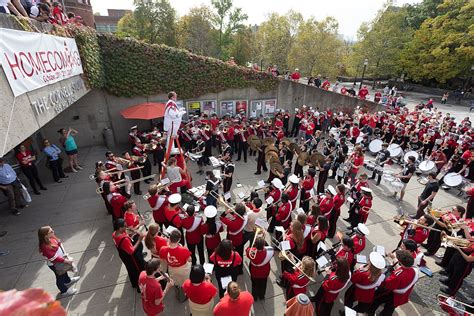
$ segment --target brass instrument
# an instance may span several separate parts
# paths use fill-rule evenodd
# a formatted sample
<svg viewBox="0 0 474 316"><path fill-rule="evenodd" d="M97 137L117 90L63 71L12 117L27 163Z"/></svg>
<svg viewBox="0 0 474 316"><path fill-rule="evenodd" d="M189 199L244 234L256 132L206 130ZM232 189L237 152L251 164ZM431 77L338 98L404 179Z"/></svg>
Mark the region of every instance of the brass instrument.
<svg viewBox="0 0 474 316"><path fill-rule="evenodd" d="M466 313L473 315L468 311L470 310L474 310L474 306L460 301L442 294L438 294L437 297L438 302L440 305L444 305L457 311L457 315L463 315ZM452 305L447 302L448 299L450 299L452 303Z"/></svg>
<svg viewBox="0 0 474 316"><path fill-rule="evenodd" d="M206 131L210 131L211 127L210 124L206 124L203 129Z"/></svg>
<svg viewBox="0 0 474 316"><path fill-rule="evenodd" d="M97 177L100 172L100 171L104 171L107 175L108 173L108 172L117 170L117 168L113 168L106 170L102 169L98 169L95 174L93 174L89 175L89 179L92 180L96 180Z"/></svg>
<svg viewBox="0 0 474 316"><path fill-rule="evenodd" d="M122 157L114 157L114 160L120 164L125 165L129 165L127 164L133 163L133 159L130 160Z"/></svg>
<svg viewBox="0 0 474 316"><path fill-rule="evenodd" d="M166 188L172 184L174 183L170 182L163 184L161 182L157 184L153 184L153 186L157 186L157 192L159 192ZM145 200L147 200L152 196L148 192L141 196Z"/></svg>
<svg viewBox="0 0 474 316"><path fill-rule="evenodd" d="M266 232L264 229L265 228L259 227L257 225L256 229L252 243L250 244L250 248L255 248L249 251L249 258L253 260L254 259L256 258L257 250L254 246L254 244L259 234L263 234L263 236L264 236Z"/></svg>
<svg viewBox="0 0 474 316"><path fill-rule="evenodd" d="M265 137L267 138L263 138L262 141L261 140L263 146L267 146L272 145L275 143L275 139L271 137Z"/></svg>
<svg viewBox="0 0 474 316"><path fill-rule="evenodd" d="M132 171L142 169L143 167L144 166L140 166L136 167L122 170L119 170L111 172L106 172L106 174L110 175L117 174L119 173Z"/></svg>
<svg viewBox="0 0 474 316"><path fill-rule="evenodd" d="M456 246L463 248L469 247L470 245L470 241L467 239L456 237L449 236L445 233L442 233L442 242L447 243L445 244L449 247Z"/></svg>
<svg viewBox="0 0 474 316"><path fill-rule="evenodd" d="M312 165L316 167L317 166L323 166L324 163L326 158L325 156L318 152L313 154L309 157L309 159Z"/></svg>
<svg viewBox="0 0 474 316"><path fill-rule="evenodd" d="M445 210L435 209L431 208L430 210L429 208L429 214L438 219L442 217L444 215L450 212L449 210Z"/></svg>
<svg viewBox="0 0 474 316"><path fill-rule="evenodd" d="M306 152L301 152L298 156L297 163L302 167L306 165L309 159L309 154Z"/></svg>
<svg viewBox="0 0 474 316"><path fill-rule="evenodd" d="M279 157L278 153L277 153L274 151L268 151L265 155L265 160L269 162L272 161L279 161Z"/></svg>
<svg viewBox="0 0 474 316"><path fill-rule="evenodd" d="M434 231L441 232L443 231L439 229L438 229L428 226L417 224L416 222L408 220L406 220L405 216L401 216L400 218L394 218L394 222L402 226L405 224L409 224L423 228Z"/></svg>
<svg viewBox="0 0 474 316"><path fill-rule="evenodd" d="M231 211L231 213L232 213L243 220L245 220L243 216L242 216L236 212L234 207L233 207L225 201L225 199L220 194L216 194L214 191L210 191L209 194L215 198L216 198L218 202Z"/></svg>
<svg viewBox="0 0 474 316"><path fill-rule="evenodd" d="M157 146L157 144L155 143L146 143L148 144L144 144L144 149L147 150L151 151L156 150Z"/></svg>
<svg viewBox="0 0 474 316"><path fill-rule="evenodd" d="M142 181L142 180L146 180L154 178L156 175L157 174L153 174L148 176L139 178L128 182L131 184ZM115 182L112 183L116 185L118 186L116 187L122 187L126 185L125 181L127 180L123 179ZM96 193L99 194L103 193L103 191L102 187L98 187L100 188L97 188Z"/></svg>
<svg viewBox="0 0 474 316"><path fill-rule="evenodd" d="M287 260L293 267L297 269L306 277L312 282L316 282L316 281L313 277L308 275L302 270L301 265L301 260L289 252L289 254L285 251L281 250L280 245L276 243L273 237L272 237L271 241L280 251L279 255L278 256L281 261Z"/></svg>
<svg viewBox="0 0 474 316"><path fill-rule="evenodd" d="M132 161L137 162L141 164L145 163L147 158L146 156L132 156L131 155Z"/></svg>

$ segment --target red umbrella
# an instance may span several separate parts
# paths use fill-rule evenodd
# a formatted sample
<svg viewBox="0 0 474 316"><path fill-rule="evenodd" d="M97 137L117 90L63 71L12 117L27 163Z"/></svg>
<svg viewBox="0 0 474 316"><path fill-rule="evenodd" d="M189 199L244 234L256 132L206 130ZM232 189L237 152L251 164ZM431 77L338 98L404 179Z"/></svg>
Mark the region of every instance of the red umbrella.
<svg viewBox="0 0 474 316"><path fill-rule="evenodd" d="M165 103L158 103L146 102L148 103L139 104L131 106L125 109L120 112L123 117L127 119L140 119L149 120L164 117L165 107Z"/></svg>

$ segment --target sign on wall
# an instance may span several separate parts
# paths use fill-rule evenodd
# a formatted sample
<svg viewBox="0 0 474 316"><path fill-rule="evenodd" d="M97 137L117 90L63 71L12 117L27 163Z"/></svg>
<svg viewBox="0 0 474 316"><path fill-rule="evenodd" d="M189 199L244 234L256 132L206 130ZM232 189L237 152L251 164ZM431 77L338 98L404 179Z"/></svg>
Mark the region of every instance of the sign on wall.
<svg viewBox="0 0 474 316"><path fill-rule="evenodd" d="M191 116L196 115L200 116L201 112L201 102L199 101L191 101L186 103L187 105L188 114Z"/></svg>
<svg viewBox="0 0 474 316"><path fill-rule="evenodd" d="M250 104L250 117L260 117L261 115L265 117L272 116L274 116L276 111L276 99L269 99L267 100L252 100Z"/></svg>
<svg viewBox="0 0 474 316"><path fill-rule="evenodd" d="M220 116L222 117L226 115L234 116L235 110L234 101L222 101L221 103L220 112Z"/></svg>
<svg viewBox="0 0 474 316"><path fill-rule="evenodd" d="M247 104L248 104L247 100L238 100L236 101L235 102L236 106L235 107L235 113L243 113L246 117L247 113Z"/></svg>
<svg viewBox="0 0 474 316"><path fill-rule="evenodd" d="M18 96L27 92L35 90L42 87L83 73L82 64L76 43L74 39L38 33L29 32L0 28L0 62L4 71L10 86L14 95Z"/></svg>
<svg viewBox="0 0 474 316"><path fill-rule="evenodd" d="M212 113L217 113L217 101L215 100L205 100L207 101L202 101L202 112L210 117Z"/></svg>

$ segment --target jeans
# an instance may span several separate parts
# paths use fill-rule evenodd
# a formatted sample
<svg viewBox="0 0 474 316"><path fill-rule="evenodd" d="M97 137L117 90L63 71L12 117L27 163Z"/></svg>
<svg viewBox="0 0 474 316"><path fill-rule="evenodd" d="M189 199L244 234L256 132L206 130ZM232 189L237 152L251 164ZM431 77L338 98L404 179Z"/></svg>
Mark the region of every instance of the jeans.
<svg viewBox="0 0 474 316"><path fill-rule="evenodd" d="M15 210L19 207L24 205L22 196L21 191L21 185L18 179L9 184L2 184L0 185L7 187L4 189L2 189L8 198L9 202L9 205L11 210Z"/></svg>
<svg viewBox="0 0 474 316"><path fill-rule="evenodd" d="M52 170L53 178L56 182L60 180L60 178L64 178L65 176L65 175L62 168L62 159L56 159L58 160L51 161L49 162L51 170Z"/></svg>
<svg viewBox="0 0 474 316"><path fill-rule="evenodd" d="M68 275L66 271L66 273L62 275L58 275L55 270L54 266L49 266L49 267L54 273L56 277L56 284L61 293L65 293L68 289L68 288L66 285L66 283L72 282Z"/></svg>

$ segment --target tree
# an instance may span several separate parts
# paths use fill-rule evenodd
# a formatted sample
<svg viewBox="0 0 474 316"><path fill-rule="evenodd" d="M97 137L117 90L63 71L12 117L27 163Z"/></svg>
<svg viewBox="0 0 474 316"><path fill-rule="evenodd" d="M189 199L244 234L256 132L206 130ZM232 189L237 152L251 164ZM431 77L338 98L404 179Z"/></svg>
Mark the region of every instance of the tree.
<svg viewBox="0 0 474 316"><path fill-rule="evenodd" d="M216 12L213 17L213 21L214 25L218 31L217 42L218 55L221 59L225 59L230 56L225 56L224 53L225 47L230 44L232 39L232 35L244 28L243 22L247 20L248 16L244 13L243 13L241 8L233 8L233 4L232 0L212 0L211 2Z"/></svg>
<svg viewBox="0 0 474 316"><path fill-rule="evenodd" d="M217 55L217 50L215 41L216 31L212 26L212 18L213 14L209 7L205 6L191 8L188 14L180 18L177 24L177 46L191 51L197 54L216 57Z"/></svg>
<svg viewBox="0 0 474 316"><path fill-rule="evenodd" d="M357 70L363 63L364 59L368 58L369 64L366 73L374 77L389 76L394 76L400 74L401 70L401 53L406 43L410 41L413 31L408 25L406 21L407 11L407 7L393 7L389 1L385 8L380 11L374 20L369 23L363 23L358 31L358 42L353 46L350 61L350 65L349 70L351 74L357 75Z"/></svg>
<svg viewBox="0 0 474 316"><path fill-rule="evenodd" d="M338 22L332 17L328 17L320 22L313 19L313 18L301 23L297 34L288 57L289 66L299 68L302 73L309 75L315 75L320 74L333 78L338 74L341 63L344 42L338 36Z"/></svg>
<svg viewBox="0 0 474 316"><path fill-rule="evenodd" d="M117 29L117 35L122 37L127 36L133 37L151 43L165 44L173 47L176 43L175 36L175 11L167 0L134 0L135 9L132 15L126 15L119 21Z"/></svg>
<svg viewBox="0 0 474 316"><path fill-rule="evenodd" d="M406 19L409 26L416 30L419 29L424 20L428 18L434 18L439 14L438 7L444 0L425 0L420 3L412 5L407 5L407 15Z"/></svg>
<svg viewBox="0 0 474 316"><path fill-rule="evenodd" d="M474 63L474 3L469 0L445 0L445 2L438 7L440 14L433 18L426 19L415 33L413 38L407 46L403 54L403 65L408 76L416 81L421 81L424 79L433 79L438 82L443 83L452 78L457 77L468 78L471 71L471 67Z"/></svg>
<svg viewBox="0 0 474 316"><path fill-rule="evenodd" d="M227 48L225 53L226 55L234 57L235 62L240 65L246 65L252 58L255 54L255 35L251 28L249 27L242 30L240 30L232 36L231 43Z"/></svg>
<svg viewBox="0 0 474 316"><path fill-rule="evenodd" d="M290 11L284 15L280 15L276 13L271 13L266 21L261 24L257 29L255 43L256 41L256 56L257 62L263 60L266 65L272 64L276 64L281 71L288 70L288 57L294 40L297 34L300 25L303 21L303 16L299 13L294 11Z"/></svg>

